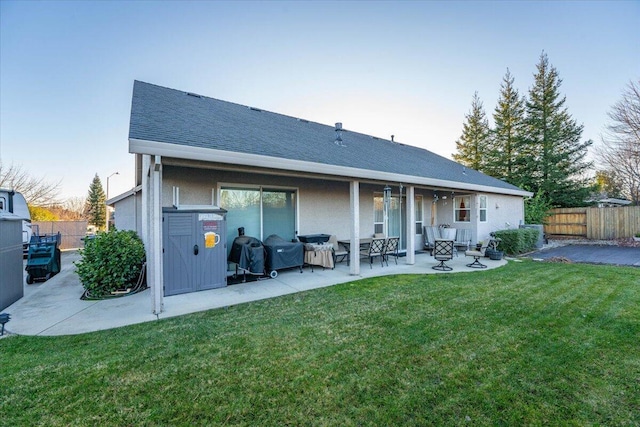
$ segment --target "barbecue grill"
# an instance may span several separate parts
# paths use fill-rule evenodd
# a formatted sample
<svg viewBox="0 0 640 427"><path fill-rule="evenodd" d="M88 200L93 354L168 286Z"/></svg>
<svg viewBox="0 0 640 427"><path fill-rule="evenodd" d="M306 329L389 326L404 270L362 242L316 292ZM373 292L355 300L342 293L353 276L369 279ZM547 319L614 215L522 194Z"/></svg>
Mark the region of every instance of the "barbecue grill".
<svg viewBox="0 0 640 427"><path fill-rule="evenodd" d="M264 246L267 254L266 261L267 270L271 278L277 277L277 270L295 267L299 267L301 274L304 261L304 244L300 242L291 242L286 240L276 234L268 236L264 241Z"/></svg>
<svg viewBox="0 0 640 427"><path fill-rule="evenodd" d="M238 274L238 270L242 270L244 274L243 282L246 281L246 274L261 276L265 276L265 249L261 241L254 237L240 235L234 239L228 258L228 262L236 263L236 278Z"/></svg>

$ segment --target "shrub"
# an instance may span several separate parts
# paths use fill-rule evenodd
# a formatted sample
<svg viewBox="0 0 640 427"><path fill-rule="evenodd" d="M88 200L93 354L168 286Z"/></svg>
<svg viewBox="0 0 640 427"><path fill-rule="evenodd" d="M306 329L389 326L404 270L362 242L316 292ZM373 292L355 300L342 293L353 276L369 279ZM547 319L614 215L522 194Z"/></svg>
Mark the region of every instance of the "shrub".
<svg viewBox="0 0 640 427"><path fill-rule="evenodd" d="M530 228L522 228L518 229L512 229L496 231L494 235L502 240L499 245L499 249L511 255L515 255L531 251L535 248L539 233L538 229Z"/></svg>
<svg viewBox="0 0 640 427"><path fill-rule="evenodd" d="M542 192L537 192L534 197L525 200L525 222L528 224L545 224L550 210L554 207L549 200Z"/></svg>
<svg viewBox="0 0 640 427"><path fill-rule="evenodd" d="M87 293L94 297L100 297L110 295L113 291L125 289L135 283L140 273L145 256L144 245L135 232L114 230L106 233L99 234L93 239L85 241L85 248L80 250L81 259L75 263L77 273Z"/></svg>

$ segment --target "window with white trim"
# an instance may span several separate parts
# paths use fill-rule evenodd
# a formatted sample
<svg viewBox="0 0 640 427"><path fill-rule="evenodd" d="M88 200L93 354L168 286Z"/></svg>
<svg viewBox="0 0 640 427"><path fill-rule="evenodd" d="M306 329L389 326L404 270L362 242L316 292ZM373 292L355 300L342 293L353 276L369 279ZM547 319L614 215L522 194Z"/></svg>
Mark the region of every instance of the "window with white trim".
<svg viewBox="0 0 640 427"><path fill-rule="evenodd" d="M470 196L455 196L454 199L454 222L470 222L471 218L470 200Z"/></svg>
<svg viewBox="0 0 640 427"><path fill-rule="evenodd" d="M415 199L415 234L420 236L423 232L423 196L416 196Z"/></svg>
<svg viewBox="0 0 640 427"><path fill-rule="evenodd" d="M487 222L487 208L488 204L487 197L488 196L482 195L480 196L479 197L479 221L482 222Z"/></svg>
<svg viewBox="0 0 640 427"><path fill-rule="evenodd" d="M374 195L374 233L384 233L384 203L383 196Z"/></svg>

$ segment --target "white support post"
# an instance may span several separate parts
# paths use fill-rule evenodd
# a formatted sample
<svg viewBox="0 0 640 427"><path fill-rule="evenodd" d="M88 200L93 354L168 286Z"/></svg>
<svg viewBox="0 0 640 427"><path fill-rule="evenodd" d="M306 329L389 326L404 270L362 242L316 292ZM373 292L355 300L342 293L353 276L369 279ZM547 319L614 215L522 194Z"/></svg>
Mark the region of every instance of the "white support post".
<svg viewBox="0 0 640 427"><path fill-rule="evenodd" d="M151 200L149 212L150 250L149 249L150 256L147 260L148 270L152 272L149 278L153 281L151 283L152 297L153 299L152 304L153 314L160 314L163 310L163 277L162 254L162 217L161 208L162 204L161 183L162 175L161 160L160 156L155 156L151 161L150 174Z"/></svg>
<svg viewBox="0 0 640 427"><path fill-rule="evenodd" d="M147 155L142 155L141 188L142 193L141 220L141 236L145 249L147 263L146 272L148 285L151 289L150 293L151 297L152 312L154 312L154 291L155 281L154 270L152 267L152 244L151 239L150 216L152 201L151 172L151 156Z"/></svg>
<svg viewBox="0 0 640 427"><path fill-rule="evenodd" d="M415 186L407 186L406 203L406 264L412 265L415 264L415 192Z"/></svg>
<svg viewBox="0 0 640 427"><path fill-rule="evenodd" d="M350 213L351 217L350 230L350 275L360 275L360 249L359 251L360 243L360 225L359 221L360 217L359 210L359 181L350 181Z"/></svg>

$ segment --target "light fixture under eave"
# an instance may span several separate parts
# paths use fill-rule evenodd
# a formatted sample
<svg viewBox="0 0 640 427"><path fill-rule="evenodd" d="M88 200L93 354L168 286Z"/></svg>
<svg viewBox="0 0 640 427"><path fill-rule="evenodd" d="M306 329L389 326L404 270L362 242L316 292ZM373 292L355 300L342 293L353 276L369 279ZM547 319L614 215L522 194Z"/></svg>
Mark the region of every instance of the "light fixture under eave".
<svg viewBox="0 0 640 427"><path fill-rule="evenodd" d="M383 190L383 196L385 201L390 200L391 196L392 189L391 188L389 185L385 185L384 189Z"/></svg>

